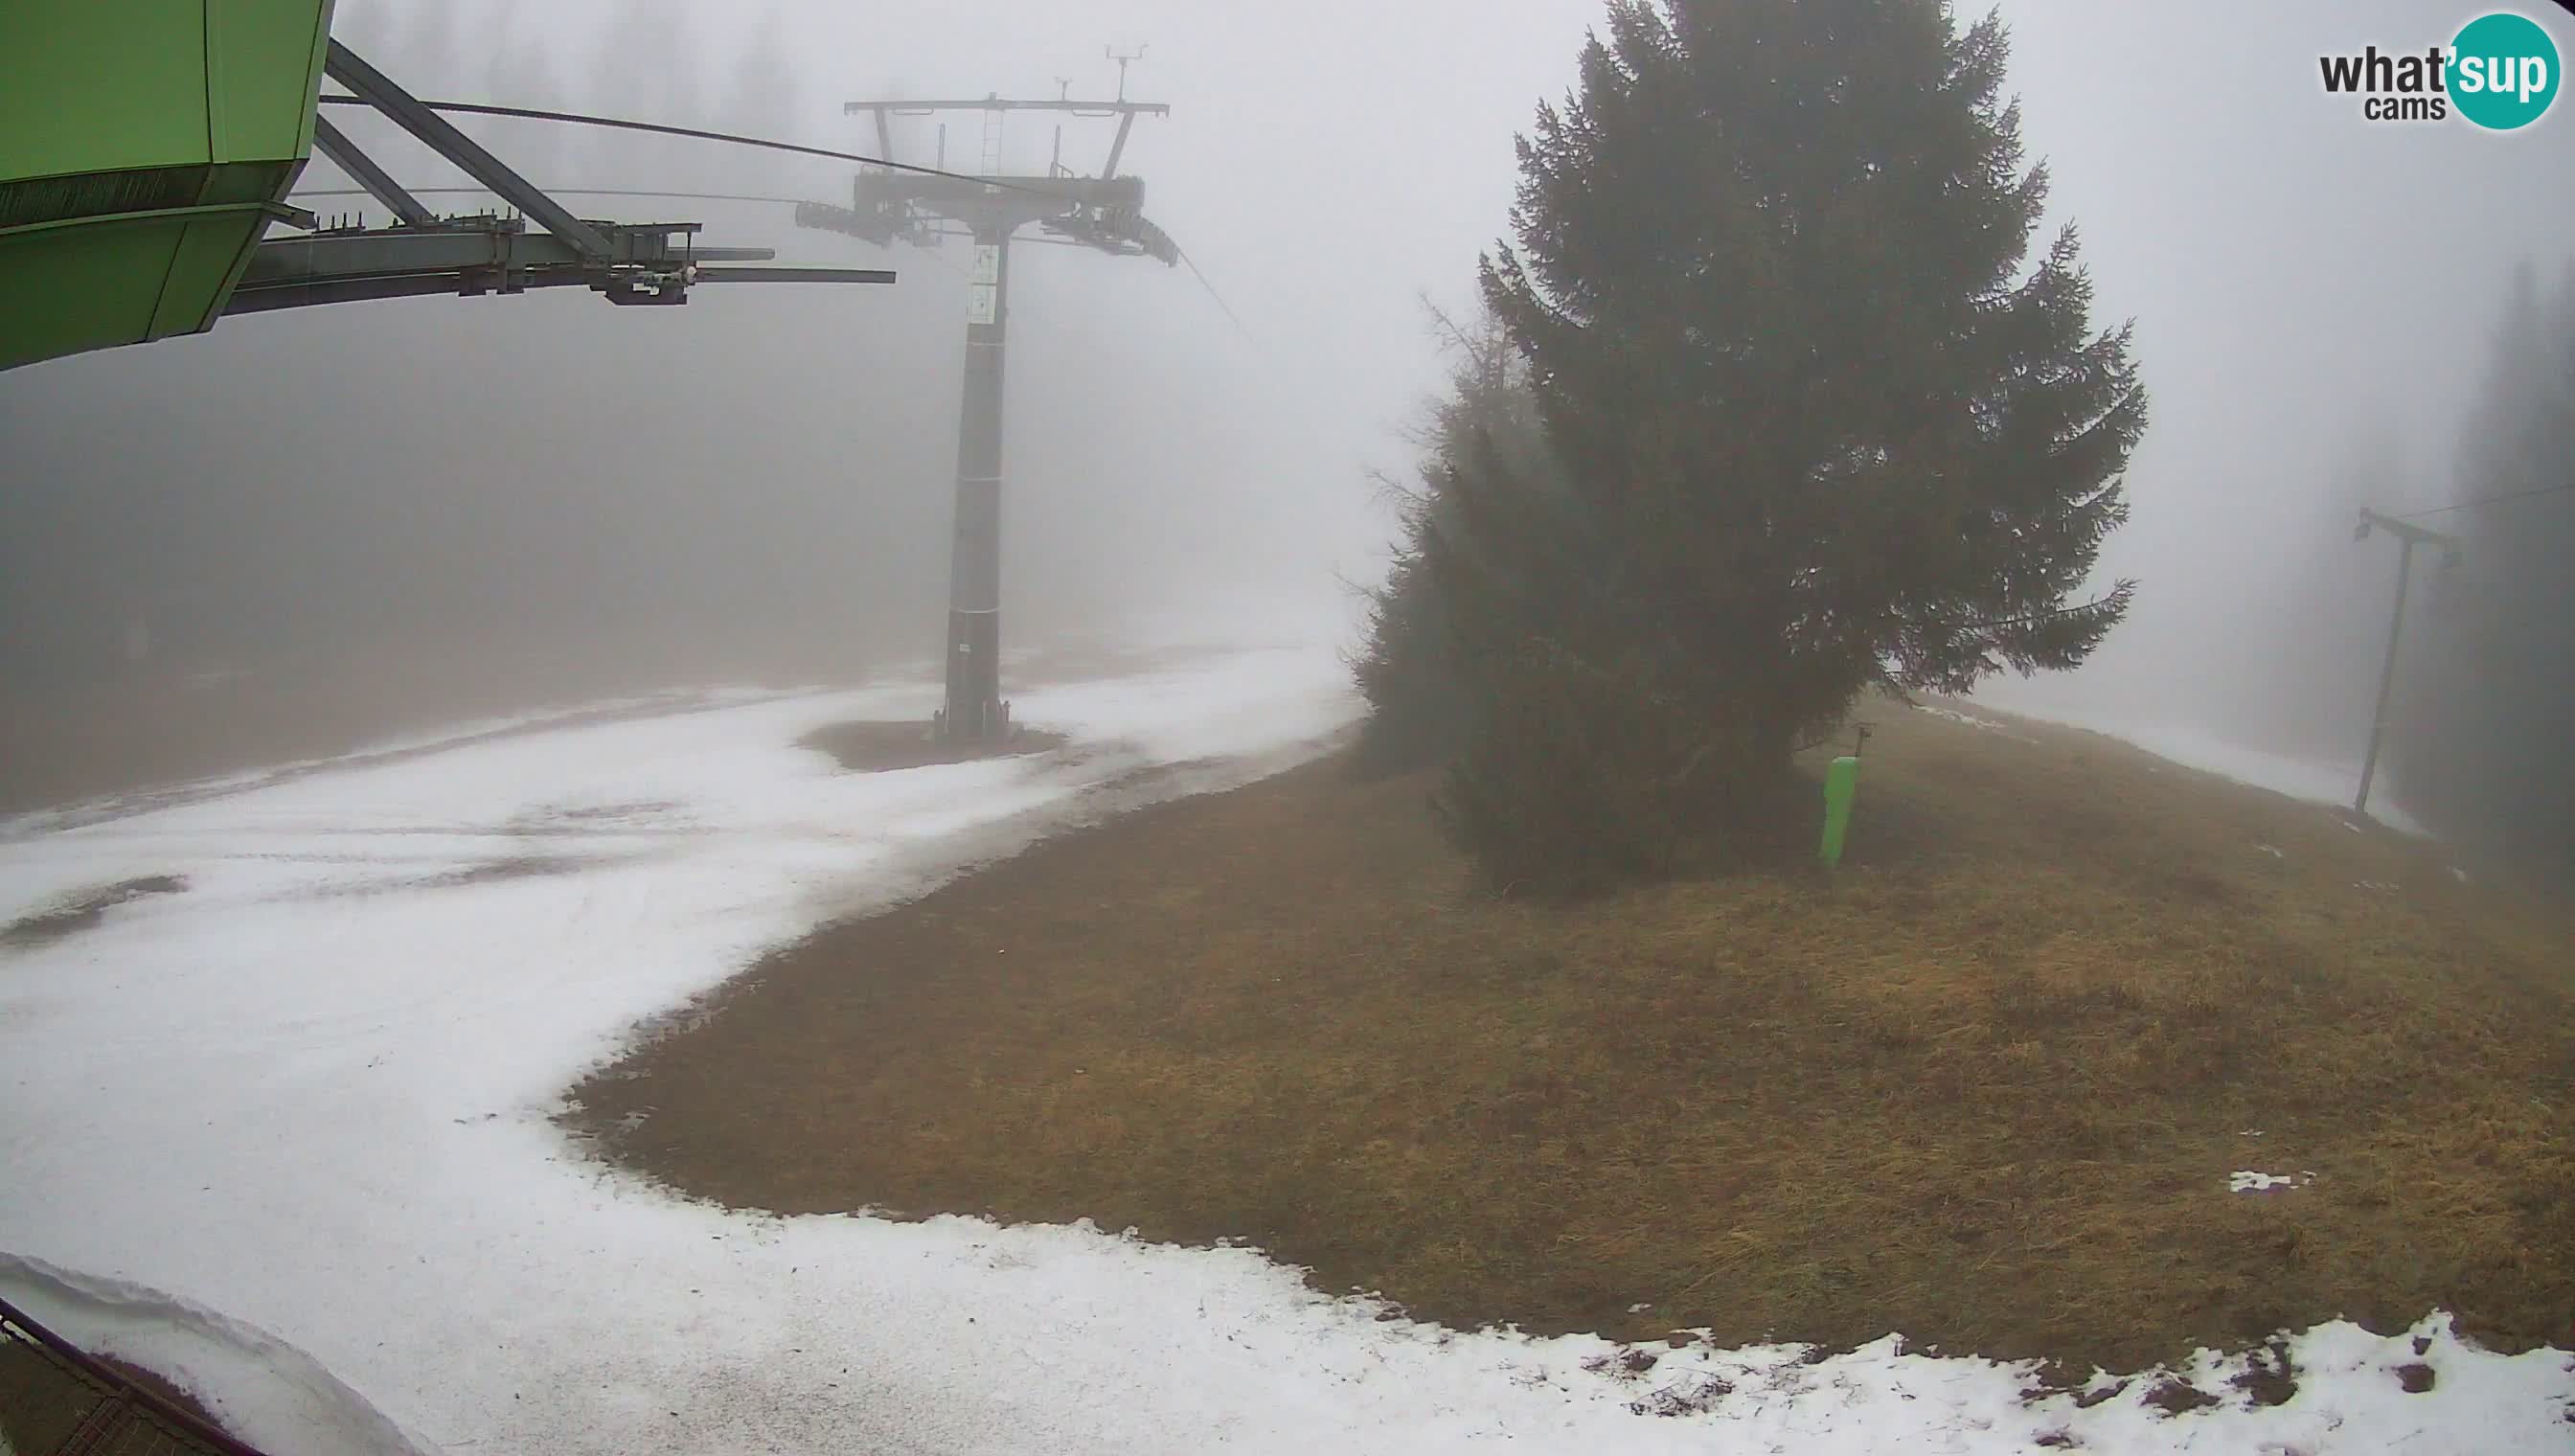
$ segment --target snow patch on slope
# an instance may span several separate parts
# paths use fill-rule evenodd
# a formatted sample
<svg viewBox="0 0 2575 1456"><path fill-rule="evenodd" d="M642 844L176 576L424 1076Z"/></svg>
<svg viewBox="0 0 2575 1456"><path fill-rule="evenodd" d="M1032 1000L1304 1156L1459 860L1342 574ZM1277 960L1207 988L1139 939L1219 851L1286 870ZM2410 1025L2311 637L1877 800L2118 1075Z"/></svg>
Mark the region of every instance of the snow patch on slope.
<svg viewBox="0 0 2575 1456"><path fill-rule="evenodd" d="M2172 762L2307 801L2348 807L2357 792L2359 773L2357 766L2317 762L2232 742L2195 726L2175 721L2099 714L2070 708L2060 703L2028 704L2012 701L2009 710L2029 718L2113 736ZM2405 833L2428 836L2427 828L2392 803L2383 777L2370 805L2370 816Z"/></svg>
<svg viewBox="0 0 2575 1456"><path fill-rule="evenodd" d="M0 953L0 1247L86 1271L89 1290L135 1288L125 1328L91 1332L187 1377L230 1414L259 1407L256 1374L158 1341L215 1328L308 1354L424 1450L569 1453L647 1450L1188 1452L1450 1451L1508 1441L1525 1450L2005 1453L2064 1432L2093 1450L2489 1451L2560 1443L2575 1382L2558 1352L2493 1357L2426 1326L2433 1389L2409 1394L2388 1371L2413 1346L2330 1324L2289 1341L2301 1386L2285 1405L2253 1406L2215 1355L2181 1374L2220 1403L2173 1419L2146 1404L2147 1380L2084 1409L2019 1366L1905 1351L1891 1339L1819 1361L1801 1346L1671 1349L1646 1362L1599 1338L1446 1331L1315 1292L1253 1249L1159 1247L1077 1226L1000 1228L972 1218L761 1217L681 1201L583 1157L552 1123L563 1089L634 1034L826 917L891 901L1054 829L1156 797L1228 785L1314 753L1355 715L1336 653L1281 649L1019 695L1020 720L1073 734L1069 748L1022 758L853 775L795 741L826 723L907 716L932 697L920 684L562 726L382 756L0 843L0 916L79 886L183 873L188 891L135 902L54 943ZM279 1451L351 1448L375 1428L356 1415Z"/></svg>

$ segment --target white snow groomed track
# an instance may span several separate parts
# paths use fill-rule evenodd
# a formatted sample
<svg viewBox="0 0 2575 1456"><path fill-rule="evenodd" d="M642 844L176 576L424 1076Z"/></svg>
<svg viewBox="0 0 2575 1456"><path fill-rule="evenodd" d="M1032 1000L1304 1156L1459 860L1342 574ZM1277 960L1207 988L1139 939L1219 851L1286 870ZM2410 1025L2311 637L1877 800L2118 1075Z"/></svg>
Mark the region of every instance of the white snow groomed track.
<svg viewBox="0 0 2575 1456"><path fill-rule="evenodd" d="M1981 1360L1897 1354L1892 1340L1810 1364L1797 1347L1666 1351L1650 1371L1622 1374L1599 1339L1450 1333L1317 1295L1252 1250L1154 1247L1082 1226L1002 1229L973 1219L763 1218L679 1201L587 1159L550 1121L566 1087L634 1032L824 919L898 899L1053 828L1152 798L1236 784L1311 754L1355 714L1332 652L1280 649L1020 696L1020 720L1072 733L1073 748L1023 759L859 776L792 744L815 726L913 713L919 687L677 707L357 759L98 818L57 816L0 826L0 923L125 880L179 875L185 887L129 899L60 939L0 949L0 1292L70 1334L178 1374L248 1438L277 1451L622 1452L1431 1452L1491 1444L1532 1451L2008 1452L2061 1432L2091 1452L2463 1452L2575 1450L2575 1372L2556 1350L2507 1358L2471 1349L2427 1318L2433 1390L2408 1395L2393 1371L2418 1359L2411 1341L2328 1324L2291 1341L2299 1393L2281 1407L2253 1407L2213 1356L2182 1372L2223 1403L2173 1419L2145 1406L2146 1380L2086 1410L2068 1393L2026 1400L2027 1373Z"/></svg>

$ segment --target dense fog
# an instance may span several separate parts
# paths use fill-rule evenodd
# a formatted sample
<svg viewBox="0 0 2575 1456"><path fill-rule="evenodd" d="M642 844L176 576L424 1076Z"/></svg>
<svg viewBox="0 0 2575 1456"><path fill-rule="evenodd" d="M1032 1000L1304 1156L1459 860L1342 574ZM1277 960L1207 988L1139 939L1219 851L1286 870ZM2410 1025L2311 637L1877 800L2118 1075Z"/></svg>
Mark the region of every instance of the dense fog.
<svg viewBox="0 0 2575 1456"><path fill-rule="evenodd" d="M2564 751L2575 734L2575 268L2552 279L2517 276L2497 326L2483 394L2457 445L2453 501L2418 517L2416 527L2443 533L2418 545L2416 573L2427 578L2423 614L2399 660L2403 693L2391 694L2390 750L2406 803L2437 830L2575 877L2575 771Z"/></svg>
<svg viewBox="0 0 2575 1456"><path fill-rule="evenodd" d="M963 243L930 253L797 230L783 204L586 196L585 216L702 219L707 243L775 245L786 262L900 269L897 286L703 287L684 310L614 310L582 291L328 307L227 321L207 336L55 362L1 375L0 658L15 702L136 676L440 673L512 683L487 699L726 679L835 679L933 653L940 629L967 289ZM1347 619L1350 585L1380 573L1392 524L1368 477L1405 468L1405 429L1441 376L1421 301L1457 306L1506 221L1516 132L1566 85L1595 0L1459 0L1251 8L1160 0L878 6L342 2L334 31L421 96L593 110L871 151L872 129L840 104L863 96L1106 95L1120 83L1105 46L1147 46L1127 85L1174 115L1140 121L1124 166L1225 302L1188 270L1042 245L1015 253L1007 439L1006 630L1015 643L1151 618L1270 632ZM2154 418L2130 473L2134 515L2101 567L2142 584L2132 618L2080 674L1991 687L1991 700L2113 721L2155 718L2336 764L2358 760L2394 586L2391 541L2350 539L2357 507L2416 512L2467 498L2461 453L2520 267L2557 279L2575 238L2575 133L2561 114L2525 134L2368 123L2317 83L2319 53L2433 43L2445 19L2404 3L2163 7L2006 3L2025 136L2053 173L2051 219L2078 223L2104 321L2131 317ZM846 200L855 168L835 162L525 122L464 123L538 184ZM340 117L401 178L422 187L460 179L378 118ZM1005 167L1042 171L1058 145L1053 118L1012 118ZM1064 163L1096 171L1111 125L1070 120ZM975 170L979 120L949 116L948 161ZM903 160L931 161L936 123L913 119L897 139ZM373 210L366 198L312 197L322 212ZM317 158L307 189L348 186ZM2445 520L2506 532L2480 508Z"/></svg>

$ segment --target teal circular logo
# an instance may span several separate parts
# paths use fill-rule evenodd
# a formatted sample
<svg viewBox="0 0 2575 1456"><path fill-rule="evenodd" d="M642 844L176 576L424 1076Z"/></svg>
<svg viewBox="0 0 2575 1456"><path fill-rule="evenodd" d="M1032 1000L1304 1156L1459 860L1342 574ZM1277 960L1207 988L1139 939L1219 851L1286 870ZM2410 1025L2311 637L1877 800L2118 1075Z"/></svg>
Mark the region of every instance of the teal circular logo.
<svg viewBox="0 0 2575 1456"><path fill-rule="evenodd" d="M2457 34L2450 51L2444 80L2454 107L2471 123L2490 130L2511 130L2527 126L2547 111L2560 85L2559 53L2552 37L2542 25L2517 13L2492 13L2472 21Z"/></svg>

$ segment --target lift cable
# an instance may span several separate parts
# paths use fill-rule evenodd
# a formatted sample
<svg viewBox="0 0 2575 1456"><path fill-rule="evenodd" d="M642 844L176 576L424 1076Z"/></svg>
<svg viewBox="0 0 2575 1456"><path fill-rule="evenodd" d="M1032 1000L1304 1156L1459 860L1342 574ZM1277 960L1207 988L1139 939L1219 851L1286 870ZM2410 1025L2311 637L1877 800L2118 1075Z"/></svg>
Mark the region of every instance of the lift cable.
<svg viewBox="0 0 2575 1456"><path fill-rule="evenodd" d="M2391 520L2414 520L2480 506L2562 493L2575 489L2575 481L2569 483L2471 500L2447 506L2401 516L2391 516Z"/></svg>
<svg viewBox="0 0 2575 1456"><path fill-rule="evenodd" d="M546 187L544 191L576 196L616 196L747 202L755 203L796 204L807 200L772 196L625 188ZM495 196L489 188L478 186L411 187L406 190L419 195L474 195ZM290 193L291 197L350 197L371 195L362 188L299 188Z"/></svg>
<svg viewBox="0 0 2575 1456"><path fill-rule="evenodd" d="M544 190L569 196L647 197L669 199L723 201L797 206L809 199L764 195L665 190L660 189L553 187ZM1259 348L1258 339L1190 255L1176 245L1176 251L1193 276L1245 339ZM417 195L490 195L487 188L467 186L410 188ZM350 197L370 195L362 188L296 189L294 197ZM972 235L956 233L941 236L962 238ZM1047 242L1042 239L1027 239L1023 242Z"/></svg>
<svg viewBox="0 0 2575 1456"><path fill-rule="evenodd" d="M1175 251L1202 287L1246 340L1258 350L1261 345L1250 329L1231 307L1188 252L1175 242Z"/></svg>
<svg viewBox="0 0 2575 1456"><path fill-rule="evenodd" d="M560 122L699 139L851 162L1012 191L1049 196L1043 189L853 153L739 134L563 111L447 101L424 101L419 104L432 111ZM325 93L317 98L321 104L370 105L363 97Z"/></svg>
<svg viewBox="0 0 2575 1456"><path fill-rule="evenodd" d="M856 163L1044 196L1045 190L865 155L739 134L565 111L449 101L425 101L420 104L433 111L566 123L699 139ZM1175 251L1194 277L1244 338L1258 347L1257 338L1190 255L1175 242ZM797 200L745 195L647 192L604 189L558 189L571 193L611 196L628 195L783 203ZM322 104L367 105L363 97L324 93L318 99ZM305 195L347 195L342 193L317 191ZM417 191L443 191L448 189L413 189Z"/></svg>

